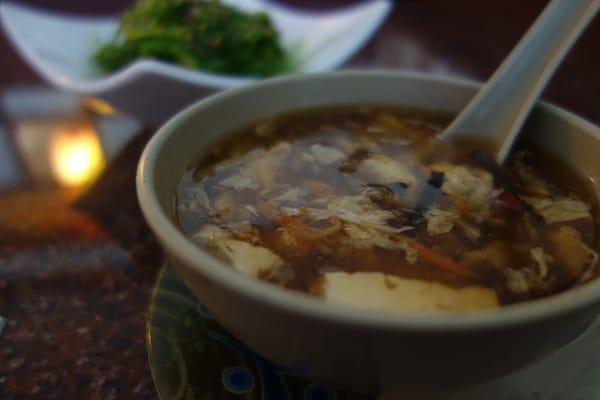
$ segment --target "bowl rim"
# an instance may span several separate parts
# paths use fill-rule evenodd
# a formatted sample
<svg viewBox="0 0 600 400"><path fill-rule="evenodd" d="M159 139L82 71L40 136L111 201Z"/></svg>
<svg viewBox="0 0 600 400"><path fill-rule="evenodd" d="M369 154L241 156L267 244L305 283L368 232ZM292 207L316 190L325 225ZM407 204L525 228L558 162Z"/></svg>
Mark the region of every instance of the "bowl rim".
<svg viewBox="0 0 600 400"><path fill-rule="evenodd" d="M560 316L600 304L600 279L547 298L520 303L485 312L449 315L423 315L382 313L323 302L317 298L244 276L216 257L192 243L175 225L162 209L155 192L153 173L158 154L167 138L198 110L254 89L307 80L335 78L339 79L368 78L411 79L476 89L481 86L480 82L462 78L446 77L416 72L384 70L348 70L333 72L285 76L267 79L253 84L218 93L194 103L175 115L156 132L146 146L141 156L136 175L136 185L138 198L144 217L166 251L199 273L231 290L291 313L300 314L310 318L323 319L349 325L375 329L427 331L480 331L536 322ZM566 110L540 101L537 105L546 111L572 123L600 143L600 128L588 121Z"/></svg>

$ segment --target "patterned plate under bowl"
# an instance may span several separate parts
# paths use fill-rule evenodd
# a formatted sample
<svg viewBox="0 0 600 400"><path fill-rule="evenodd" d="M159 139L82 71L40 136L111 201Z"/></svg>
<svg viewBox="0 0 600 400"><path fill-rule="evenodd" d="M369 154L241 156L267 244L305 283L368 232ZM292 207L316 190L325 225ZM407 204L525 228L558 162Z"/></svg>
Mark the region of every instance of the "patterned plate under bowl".
<svg viewBox="0 0 600 400"><path fill-rule="evenodd" d="M159 276L150 306L147 328L147 342L152 375L161 400L207 400L230 399L293 400L332 400L375 399L334 390L330 387L314 383L293 375L255 354L225 331L202 305L195 298L171 267L167 265ZM587 400L600 399L600 323L596 322L581 338L555 354L528 368L509 376L487 384L455 392L423 397L410 397L381 396L378 400L482 400Z"/></svg>
<svg viewBox="0 0 600 400"><path fill-rule="evenodd" d="M184 400L251 399L278 400L294 399L311 400L355 399L365 400L370 398L340 393L329 387L313 383L286 373L276 366L255 354L225 331L193 296L171 267L166 266L160 274L150 307L147 328L147 339L150 364L156 388L162 400Z"/></svg>

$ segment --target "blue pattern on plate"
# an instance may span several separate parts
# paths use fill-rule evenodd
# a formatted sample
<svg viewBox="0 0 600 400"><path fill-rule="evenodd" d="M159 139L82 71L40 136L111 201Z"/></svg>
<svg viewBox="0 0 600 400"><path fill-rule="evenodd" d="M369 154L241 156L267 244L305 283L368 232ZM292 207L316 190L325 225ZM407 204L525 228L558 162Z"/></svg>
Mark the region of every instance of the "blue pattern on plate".
<svg viewBox="0 0 600 400"><path fill-rule="evenodd" d="M305 388L304 393L304 400L337 400L337 396L335 391L330 387L317 384L311 384Z"/></svg>
<svg viewBox="0 0 600 400"><path fill-rule="evenodd" d="M167 267L159 279L149 313L148 336L148 348L153 376L161 399L176 400L210 399L215 400L318 400L367 400L373 397L337 392L330 387L312 383L301 376L311 375L312 368L308 365L279 366L258 355L227 332L213 317L209 310L199 303L171 268Z"/></svg>
<svg viewBox="0 0 600 400"><path fill-rule="evenodd" d="M233 393L238 394L243 394L252 391L254 384L254 379L250 372L243 368L239 367L230 367L223 370L222 380L223 384L227 390Z"/></svg>
<svg viewBox="0 0 600 400"><path fill-rule="evenodd" d="M240 342L228 335L224 335L207 328L207 334L223 345L244 355L254 359L261 375L261 388L263 400L286 400L291 398L287 389L281 373L284 369L266 360L246 347Z"/></svg>

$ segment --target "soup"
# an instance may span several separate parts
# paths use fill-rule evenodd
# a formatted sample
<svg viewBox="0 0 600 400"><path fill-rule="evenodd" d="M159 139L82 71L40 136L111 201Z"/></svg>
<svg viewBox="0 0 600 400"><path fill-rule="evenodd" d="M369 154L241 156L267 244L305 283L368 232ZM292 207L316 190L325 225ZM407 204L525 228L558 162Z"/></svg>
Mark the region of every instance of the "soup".
<svg viewBox="0 0 600 400"><path fill-rule="evenodd" d="M596 277L597 261L593 196L582 178L529 146L521 146L503 168L494 164L486 154L461 150L469 146L452 146L434 138L449 120L448 116L392 108L358 106L309 110L264 120L230 136L185 173L178 188L177 211L180 227L195 243L208 249L243 274L322 298L326 302L382 311L434 313L471 312L552 295Z"/></svg>

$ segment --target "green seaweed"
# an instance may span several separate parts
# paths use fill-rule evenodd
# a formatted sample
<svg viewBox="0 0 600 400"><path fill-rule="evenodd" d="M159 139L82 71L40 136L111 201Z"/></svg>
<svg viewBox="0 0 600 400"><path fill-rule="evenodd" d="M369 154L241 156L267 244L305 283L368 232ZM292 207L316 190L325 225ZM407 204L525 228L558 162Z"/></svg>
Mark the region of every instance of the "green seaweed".
<svg viewBox="0 0 600 400"><path fill-rule="evenodd" d="M133 8L122 15L117 35L114 39L98 48L93 56L94 61L103 71L110 72L119 69L136 60L151 58L178 64L191 68L220 73L253 76L269 76L290 71L292 63L289 56L279 43L279 36L266 13L248 14L214 0L140 0Z"/></svg>

